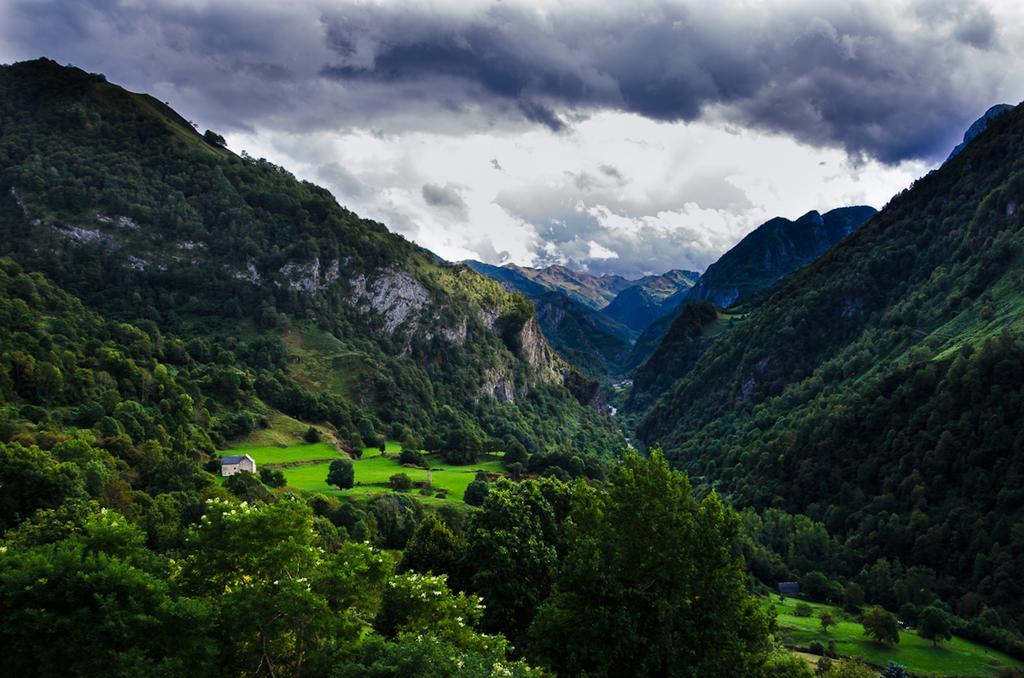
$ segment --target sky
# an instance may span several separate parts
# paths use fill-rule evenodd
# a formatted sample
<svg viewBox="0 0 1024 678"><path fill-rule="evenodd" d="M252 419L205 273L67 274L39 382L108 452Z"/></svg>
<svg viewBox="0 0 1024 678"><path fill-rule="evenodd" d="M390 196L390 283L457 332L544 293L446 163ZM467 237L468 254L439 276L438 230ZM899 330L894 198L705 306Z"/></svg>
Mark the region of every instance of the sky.
<svg viewBox="0 0 1024 678"><path fill-rule="evenodd" d="M164 99L187 118L224 135L233 150L266 158L332 191L340 203L447 258L539 266L553 264L632 277L679 268L701 271L752 229L769 219L854 204L884 205L890 197L942 162L972 121L995 103L1019 103L1024 94L1024 10L1018 2L931 0L816 2L633 0L629 2L432 0L377 2L249 0L0 0L0 63L44 56L106 75L111 82Z"/></svg>

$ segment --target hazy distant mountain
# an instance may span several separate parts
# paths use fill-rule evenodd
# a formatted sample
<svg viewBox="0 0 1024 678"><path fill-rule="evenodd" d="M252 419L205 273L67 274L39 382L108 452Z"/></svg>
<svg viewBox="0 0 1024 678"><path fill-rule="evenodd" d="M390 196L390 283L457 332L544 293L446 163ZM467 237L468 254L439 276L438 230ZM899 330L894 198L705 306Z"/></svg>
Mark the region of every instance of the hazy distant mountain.
<svg viewBox="0 0 1024 678"><path fill-rule="evenodd" d="M636 284L624 290L603 310L604 314L638 332L642 332L655 320L672 312L683 297L678 293L687 291L695 285L700 278L700 274L692 271L672 270L664 274L645 278Z"/></svg>
<svg viewBox="0 0 1024 678"><path fill-rule="evenodd" d="M518 266L513 263L501 267L517 273L527 279L552 291L562 292L567 296L592 309L599 310L605 307L622 291L637 283L621 276L608 274L597 276L581 271L575 271L560 265L554 265L539 269Z"/></svg>
<svg viewBox="0 0 1024 678"><path fill-rule="evenodd" d="M962 142L955 147L950 153L945 162L948 162L958 155L969 143L988 127L990 120L1003 113L1014 108L1014 106L1007 104L997 104L988 109L985 113L970 126L964 134Z"/></svg>
<svg viewBox="0 0 1024 678"><path fill-rule="evenodd" d="M814 210L794 221L779 217L762 224L710 266L694 287L684 294L687 300L709 301L723 308L750 294L766 288L788 274L812 262L875 214L876 210L869 206L855 206L831 210L823 215Z"/></svg>
<svg viewBox="0 0 1024 678"><path fill-rule="evenodd" d="M596 276L559 266L536 269L509 264L498 266L467 259L466 264L478 272L497 280L507 289L520 292L534 303L541 328L548 340L558 353L591 376L618 376L624 373L632 352L634 339L653 322L675 310L679 293L690 289L699 278L699 274L691 271L675 270L634 280L612 275Z"/></svg>

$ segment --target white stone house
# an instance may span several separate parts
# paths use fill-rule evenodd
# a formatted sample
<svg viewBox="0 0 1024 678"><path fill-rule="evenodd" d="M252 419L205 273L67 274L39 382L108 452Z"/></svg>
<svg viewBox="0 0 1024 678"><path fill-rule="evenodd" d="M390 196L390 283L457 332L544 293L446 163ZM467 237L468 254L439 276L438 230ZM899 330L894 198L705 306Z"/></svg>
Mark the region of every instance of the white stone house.
<svg viewBox="0 0 1024 678"><path fill-rule="evenodd" d="M242 455L225 456L220 459L221 465L221 475L226 477L234 475L240 471L244 471L255 474L256 472L256 464L253 458L246 454Z"/></svg>

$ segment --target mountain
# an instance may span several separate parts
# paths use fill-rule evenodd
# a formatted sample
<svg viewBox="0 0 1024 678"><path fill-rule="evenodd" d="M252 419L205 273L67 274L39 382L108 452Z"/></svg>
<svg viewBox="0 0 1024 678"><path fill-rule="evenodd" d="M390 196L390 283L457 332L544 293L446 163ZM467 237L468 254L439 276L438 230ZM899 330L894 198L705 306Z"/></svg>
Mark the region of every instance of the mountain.
<svg viewBox="0 0 1024 678"><path fill-rule="evenodd" d="M464 260L465 264L474 270L499 282L507 289L511 291L517 291L523 294L528 298L533 298L554 290L530 278L517 267L509 265L497 266L474 260Z"/></svg>
<svg viewBox="0 0 1024 678"><path fill-rule="evenodd" d="M765 288L786 275L810 263L873 216L877 210L867 205L830 210L823 215L813 210L793 222L780 216L759 226L708 268L693 288L684 294L687 300L708 301L725 308L742 298Z"/></svg>
<svg viewBox="0 0 1024 678"><path fill-rule="evenodd" d="M598 391L550 350L528 301L460 264L450 265L388 230L341 207L328 192L264 160L230 152L216 133L202 135L168 106L148 95L130 93L97 76L44 59L0 68L0 252L25 270L39 273L108 322L124 324L122 350L134 353L131 342L150 343L149 354L166 358L169 350L196 375L191 397L202 414L203 426L218 446L278 412L304 421L330 424L339 438L357 446L382 434L412 433L435 446L454 433L523 444L528 450L622 450L621 435L590 406ZM92 385L78 384L60 407L76 408L80 398L110 402L133 400L143 409L157 406L151 387L130 386L131 369L114 361ZM69 379L76 373L74 359L53 355L45 359Z"/></svg>
<svg viewBox="0 0 1024 678"><path fill-rule="evenodd" d="M708 346L688 368L685 364L694 342L678 342L681 350L648 362L651 371L673 362L684 370L639 421L638 435L647 446L660 446L697 483L728 496L737 505L802 514L822 523L838 542L816 566L854 577L870 598L893 609L943 600L968 618L991 607L991 618L1024 628L1024 580L1018 575L1024 548L1024 332L1024 107L999 115L951 161L893 198L884 209L818 259L781 282L771 297Z"/></svg>
<svg viewBox="0 0 1024 678"><path fill-rule="evenodd" d="M653 322L659 318L672 312L678 304L670 300L680 299L679 293L691 289L700 278L700 274L691 271L673 270L659 276L649 276L620 292L602 311L605 315L637 332L642 332Z"/></svg>
<svg viewBox="0 0 1024 678"><path fill-rule="evenodd" d="M504 268L546 289L559 292L593 310L600 310L606 306L621 292L637 283L621 276L608 274L597 276L581 271L575 271L560 265L554 265L539 269L524 267L508 263Z"/></svg>
<svg viewBox="0 0 1024 678"><path fill-rule="evenodd" d="M629 328L578 301L579 297L571 297L563 292L551 289L527 277L518 266L495 266L476 261L468 260L466 264L475 270L501 283L506 289L519 291L533 303L541 330L555 351L590 378L603 379L620 374L622 364L630 352L635 333Z"/></svg>
<svg viewBox="0 0 1024 678"><path fill-rule="evenodd" d="M686 374L715 339L724 331L732 326L736 320L726 315L709 302L687 302L669 319L653 347L640 349L649 350L647 358L636 366L631 374L633 383L624 409L631 413L644 412L679 378ZM637 347L644 346L638 340ZM635 347L633 359L637 359Z"/></svg>
<svg viewBox="0 0 1024 678"><path fill-rule="evenodd" d="M945 161L947 163L955 157L975 138L986 129L991 119L1015 107L1008 104L998 104L991 107L978 119L972 123L964 134L962 142L953 149Z"/></svg>
<svg viewBox="0 0 1024 678"><path fill-rule="evenodd" d="M634 334L629 328L619 324L602 313L587 308L562 293L550 291L532 299L538 320L545 337L558 354L590 378L597 379L619 376L623 362L630 355Z"/></svg>

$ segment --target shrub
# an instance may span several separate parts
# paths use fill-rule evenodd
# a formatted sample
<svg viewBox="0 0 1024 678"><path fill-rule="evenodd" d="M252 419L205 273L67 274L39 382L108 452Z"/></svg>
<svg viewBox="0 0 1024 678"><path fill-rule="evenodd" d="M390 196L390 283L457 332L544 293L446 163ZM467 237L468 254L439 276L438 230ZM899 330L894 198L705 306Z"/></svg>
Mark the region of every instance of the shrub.
<svg viewBox="0 0 1024 678"><path fill-rule="evenodd" d="M898 621L895 615L879 607L874 607L865 612L862 619L862 624L866 635L884 644L899 644L899 630Z"/></svg>
<svg viewBox="0 0 1024 678"><path fill-rule="evenodd" d="M425 456L420 452L410 449L403 449L399 457L399 463L405 465L410 465L425 468L428 466Z"/></svg>
<svg viewBox="0 0 1024 678"><path fill-rule="evenodd" d="M812 616L813 612L813 608L809 604L802 602L796 604L793 612L794 616L801 617L808 617Z"/></svg>
<svg viewBox="0 0 1024 678"><path fill-rule="evenodd" d="M471 482L465 490L463 498L466 504L473 506L481 506L489 493L489 485L483 480L478 479Z"/></svg>
<svg viewBox="0 0 1024 678"><path fill-rule="evenodd" d="M282 471L277 469L273 469L266 467L259 468L259 475L262 482L269 487L279 488L286 485L286 479Z"/></svg>
<svg viewBox="0 0 1024 678"><path fill-rule="evenodd" d="M405 473L397 473L390 476L389 480L389 484L391 488L397 491L405 491L411 489L413 485L411 478Z"/></svg>
<svg viewBox="0 0 1024 678"><path fill-rule="evenodd" d="M311 425L303 435L304 441L308 443L317 443L321 441L322 437L320 431Z"/></svg>

